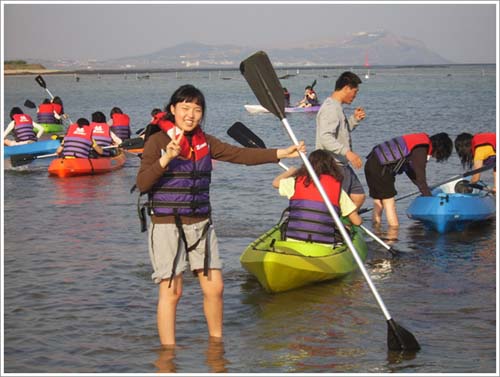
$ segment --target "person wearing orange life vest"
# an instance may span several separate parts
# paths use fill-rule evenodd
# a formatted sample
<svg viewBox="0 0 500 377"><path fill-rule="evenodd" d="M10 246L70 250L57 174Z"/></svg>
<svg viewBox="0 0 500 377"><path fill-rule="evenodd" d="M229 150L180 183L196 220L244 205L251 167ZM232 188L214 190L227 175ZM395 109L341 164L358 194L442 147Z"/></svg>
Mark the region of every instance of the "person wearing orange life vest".
<svg viewBox="0 0 500 377"><path fill-rule="evenodd" d="M40 125L32 120L32 119L28 114L24 114L22 110L18 107L13 107L10 112L10 117L11 121L8 125L4 132L4 137L3 141L4 145L9 146L20 145L35 142L44 134L44 128ZM8 139L7 137L12 131L14 134L15 140Z"/></svg>
<svg viewBox="0 0 500 377"><path fill-rule="evenodd" d="M376 145L367 157L364 170L370 196L374 202L372 219L375 225L380 224L383 211L385 209L388 225L394 227L398 227L399 223L396 211L395 197L397 193L395 186L395 176L404 172L419 189L423 197L432 195L427 183L426 174L426 166L428 158L433 157L439 162L447 160L451 154L454 145L447 133L439 133L430 137L424 133L404 135Z"/></svg>
<svg viewBox="0 0 500 377"><path fill-rule="evenodd" d="M118 137L123 140L126 139L130 139L131 136L130 119L129 115L125 114L119 107L113 107L110 113L110 119L107 124L111 126L111 131Z"/></svg>
<svg viewBox="0 0 500 377"><path fill-rule="evenodd" d="M273 187L279 189L280 195L289 197L288 217L285 221L282 235L288 240L297 240L308 242L327 244L334 246L337 242L342 242L342 238L332 217L321 195L315 185L306 168L303 164L299 170L293 167L277 176L273 181ZM360 225L362 220L358 213L356 206L341 186L343 177L341 168L337 164L331 152L321 149L317 149L310 154L308 158L313 168L338 215L348 218L353 225Z"/></svg>
<svg viewBox="0 0 500 377"><path fill-rule="evenodd" d="M113 133L110 128L106 121L106 116L100 111L92 113L90 127L92 131L92 137L101 148L113 145L117 147L122 143L122 140ZM104 149L102 155L105 157L116 155L116 150L112 149Z"/></svg>
<svg viewBox="0 0 500 377"><path fill-rule="evenodd" d="M212 165L212 159L240 164L253 165L268 163L277 163L280 158L298 157L298 151L306 151L303 142L284 149L259 149L238 147L224 142L213 136L205 133L202 128L205 111L205 97L199 89L191 85L183 85L173 93L165 109L166 114L160 121L161 131L152 134L146 142L136 182L141 193L148 193L151 219L149 226L149 253L153 270L152 279L159 287L157 314L158 333L162 345L174 345L176 337L176 312L183 288L183 273L188 267L197 277L203 293L203 307L210 337L218 339L222 338L223 310L223 283L217 238L211 222L210 188Z"/></svg>
<svg viewBox="0 0 500 377"><path fill-rule="evenodd" d="M496 133L480 133L473 135L469 133L461 133L455 138L454 143L455 149L461 161L463 168L469 168L478 169L486 165L493 165L493 178L494 184L493 191L496 192ZM480 179L480 172L472 176L470 180L471 183L477 183Z"/></svg>
<svg viewBox="0 0 500 377"><path fill-rule="evenodd" d="M64 138L56 152L61 156L65 158L90 158L91 151L93 150L102 155L104 150L92 139L92 130L87 119L83 118L79 118L76 123L69 126Z"/></svg>

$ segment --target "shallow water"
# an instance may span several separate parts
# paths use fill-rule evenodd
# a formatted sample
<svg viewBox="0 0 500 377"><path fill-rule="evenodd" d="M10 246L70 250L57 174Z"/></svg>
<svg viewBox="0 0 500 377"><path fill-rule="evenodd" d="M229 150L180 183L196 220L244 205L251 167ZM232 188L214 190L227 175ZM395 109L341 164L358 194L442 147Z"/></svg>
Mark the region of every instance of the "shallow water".
<svg viewBox="0 0 500 377"><path fill-rule="evenodd" d="M129 194L139 166L138 158L130 156L124 168L106 175L63 179L47 177L48 160L39 160L20 169L5 169L3 182L4 200L3 278L4 282L4 371L10 373L140 373L168 372L197 373L223 372L234 373L492 373L497 371L496 307L496 221L479 224L463 232L440 235L407 218L404 212L411 199L398 201L401 226L398 235L388 234L385 226L376 231L385 239L397 239L393 245L403 254L394 260L376 243L368 239L370 254L365 266L394 320L414 334L423 349L415 354L388 353L386 321L361 273L353 273L345 278L279 294L267 294L240 265L239 257L248 244L277 222L287 202L270 187L273 177L281 171L277 165L248 167L216 162L212 187L213 216L224 265L225 294L224 343L209 342L201 309L202 299L197 281L187 273L184 294L178 309L178 346L173 350L159 349L155 320L157 288L152 282L145 233L141 233L136 213L136 194ZM495 131L495 66L459 66L446 68L378 69L364 82L353 106L365 106L367 118L353 135L354 148L364 157L377 142L408 132L447 132L454 138L459 132ZM73 120L97 110L106 112L118 105L131 115L134 130L145 126L152 108L164 106L173 90L183 83L192 83L204 91L208 105L206 131L231 142L225 131L237 120L247 125L272 148L291 144L277 119L270 114L248 115L242 105L258 103L238 72L224 72L225 81L216 73L154 74L149 81L119 75L83 76L78 84L71 75L45 77L49 90L64 99L65 108ZM5 77L5 111L29 99L38 103L46 94L31 77ZM318 78L317 91L322 100L330 93L340 69L313 71L302 70L300 75L284 81L296 101L305 86ZM314 114L290 114L289 121L298 138L314 149ZM444 164L428 163L428 179L431 184L462 172L456 155ZM417 190L405 176L398 177L397 186L400 196ZM489 171L483 179L491 183ZM300 164L289 160L288 165Z"/></svg>

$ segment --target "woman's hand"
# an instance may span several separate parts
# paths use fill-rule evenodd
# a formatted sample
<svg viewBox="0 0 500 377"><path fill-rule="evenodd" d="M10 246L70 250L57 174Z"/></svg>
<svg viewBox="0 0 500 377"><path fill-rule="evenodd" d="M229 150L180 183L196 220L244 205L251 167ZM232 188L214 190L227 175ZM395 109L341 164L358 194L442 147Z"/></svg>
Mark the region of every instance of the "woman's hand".
<svg viewBox="0 0 500 377"><path fill-rule="evenodd" d="M160 158L160 164L164 169L168 164L168 163L179 155L181 151L180 140L182 139L184 131L183 130L180 132L167 144L166 149L166 153L163 154Z"/></svg>
<svg viewBox="0 0 500 377"><path fill-rule="evenodd" d="M277 152L277 157L278 159L299 157L299 152L306 153L306 148L304 142L305 141L300 141L298 147L297 145L293 145L285 149L278 149Z"/></svg>

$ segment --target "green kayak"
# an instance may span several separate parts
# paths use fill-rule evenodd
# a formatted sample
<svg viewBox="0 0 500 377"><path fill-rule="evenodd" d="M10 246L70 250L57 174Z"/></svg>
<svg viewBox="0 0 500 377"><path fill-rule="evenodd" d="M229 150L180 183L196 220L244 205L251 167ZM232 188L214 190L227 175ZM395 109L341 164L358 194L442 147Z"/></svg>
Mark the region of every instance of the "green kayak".
<svg viewBox="0 0 500 377"><path fill-rule="evenodd" d="M43 123L42 123L39 124L44 128L44 133L59 133L64 132L64 125L62 124Z"/></svg>
<svg viewBox="0 0 500 377"><path fill-rule="evenodd" d="M359 268L349 248L344 244L335 247L299 241L281 241L281 232L278 224L249 245L240 257L241 264L248 272L255 276L267 292L282 292L317 282L335 279L342 277ZM367 246L364 239L362 230L358 227L353 227L350 232L353 243L360 257L364 261L367 256Z"/></svg>

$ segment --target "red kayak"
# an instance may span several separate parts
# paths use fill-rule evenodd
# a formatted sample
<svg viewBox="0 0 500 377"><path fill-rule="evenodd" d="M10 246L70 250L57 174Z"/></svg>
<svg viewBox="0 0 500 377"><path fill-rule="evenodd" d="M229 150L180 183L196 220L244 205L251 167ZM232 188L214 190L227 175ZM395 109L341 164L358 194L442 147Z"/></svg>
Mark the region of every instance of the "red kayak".
<svg viewBox="0 0 500 377"><path fill-rule="evenodd" d="M103 157L86 159L82 158L57 158L52 161L48 168L49 175L60 177L62 178L75 176L103 174L121 168L125 164L126 158L124 151L121 151L117 156L109 157Z"/></svg>

